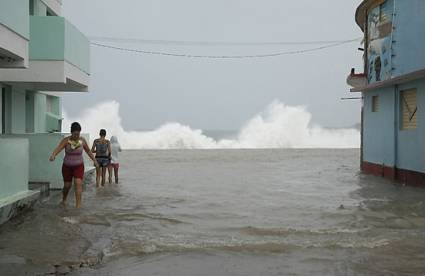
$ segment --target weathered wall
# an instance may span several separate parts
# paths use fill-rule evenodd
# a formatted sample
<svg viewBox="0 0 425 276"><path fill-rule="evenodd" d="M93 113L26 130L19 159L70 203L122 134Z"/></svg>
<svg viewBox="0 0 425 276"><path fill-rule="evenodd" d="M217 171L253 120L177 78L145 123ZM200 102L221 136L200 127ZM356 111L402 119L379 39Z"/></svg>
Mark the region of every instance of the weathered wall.
<svg viewBox="0 0 425 276"><path fill-rule="evenodd" d="M395 42L393 45L393 69L394 67L393 76L397 76L425 68L425 53L424 49L425 41L425 0L396 0L395 30L393 35L393 39Z"/></svg>
<svg viewBox="0 0 425 276"><path fill-rule="evenodd" d="M390 167L395 166L402 169L425 172L425 79L408 83L398 86L390 87L364 93L364 129L363 144L364 161ZM417 129L411 130L401 130L401 111L400 94L402 90L417 89L418 123ZM379 95L379 112L372 112L372 96Z"/></svg>
<svg viewBox="0 0 425 276"><path fill-rule="evenodd" d="M369 83L385 80L425 68L425 52L423 48L425 44L425 1L421 0L411 0L407 1L393 0L388 0L369 11L367 20L368 24L367 33L367 57L368 79Z"/></svg>
<svg viewBox="0 0 425 276"><path fill-rule="evenodd" d="M50 182L50 188L59 189L63 187L63 182L61 170L64 155L63 151L59 154L54 162L50 162L49 159L50 155L63 138L67 136L67 134L51 133L53 134L20 134L3 136L10 138L23 138L29 140L29 181L34 182ZM84 157L86 170L93 165L92 163L84 152ZM89 135L83 135L87 140L89 142Z"/></svg>
<svg viewBox="0 0 425 276"><path fill-rule="evenodd" d="M424 80L413 82L399 86L399 91L415 88L417 89L417 99L418 111L417 116L418 124L418 128L414 130L400 130L400 123L398 130L397 166L404 169L425 172L425 78Z"/></svg>
<svg viewBox="0 0 425 276"><path fill-rule="evenodd" d="M394 166L394 121L394 103L395 95L394 88L386 88L364 93L364 129L363 142L364 160L373 163L389 166ZM372 112L372 96L379 96L379 112Z"/></svg>

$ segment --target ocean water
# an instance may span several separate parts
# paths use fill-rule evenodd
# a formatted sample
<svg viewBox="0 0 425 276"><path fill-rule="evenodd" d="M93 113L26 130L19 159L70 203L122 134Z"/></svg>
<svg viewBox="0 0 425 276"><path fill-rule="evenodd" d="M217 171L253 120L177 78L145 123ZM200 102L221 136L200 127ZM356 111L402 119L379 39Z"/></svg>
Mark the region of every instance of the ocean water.
<svg viewBox="0 0 425 276"><path fill-rule="evenodd" d="M67 272L71 275L168 275L184 276L199 275L211 276L228 275L424 275L425 268L425 190L402 186L383 179L359 173L359 151L355 149L259 149L255 150L141 150L125 151L121 156L121 183L96 190L92 181L88 181L83 197L83 207L80 211L73 208L72 193L67 209L58 207L59 195L55 194L35 207L33 211L0 227L0 275L47 275L58 270Z"/></svg>

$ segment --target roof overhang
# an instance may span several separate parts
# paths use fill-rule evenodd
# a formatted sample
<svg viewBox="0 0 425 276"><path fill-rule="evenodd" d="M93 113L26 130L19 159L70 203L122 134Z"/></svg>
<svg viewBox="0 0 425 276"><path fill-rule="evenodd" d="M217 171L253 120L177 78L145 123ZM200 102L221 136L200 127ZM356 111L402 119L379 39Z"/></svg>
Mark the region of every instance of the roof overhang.
<svg viewBox="0 0 425 276"><path fill-rule="evenodd" d="M365 92L381 88L383 88L394 85L398 85L406 83L412 81L425 78L425 69L420 70L416 71L410 73L387 80L378 82L361 87L356 87L351 89L350 91L353 92Z"/></svg>

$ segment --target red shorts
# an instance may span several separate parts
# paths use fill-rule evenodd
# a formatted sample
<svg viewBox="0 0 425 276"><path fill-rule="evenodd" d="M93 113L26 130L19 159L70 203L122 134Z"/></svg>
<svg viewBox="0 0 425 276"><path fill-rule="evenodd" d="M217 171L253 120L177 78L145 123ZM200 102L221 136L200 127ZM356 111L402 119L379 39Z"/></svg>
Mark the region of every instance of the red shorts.
<svg viewBox="0 0 425 276"><path fill-rule="evenodd" d="M119 163L110 163L109 166L110 168L119 169Z"/></svg>
<svg viewBox="0 0 425 276"><path fill-rule="evenodd" d="M62 168L62 173L64 182L71 182L73 178L76 179L83 179L85 171L84 164L80 164L82 165L74 166L70 167L70 166L63 165Z"/></svg>

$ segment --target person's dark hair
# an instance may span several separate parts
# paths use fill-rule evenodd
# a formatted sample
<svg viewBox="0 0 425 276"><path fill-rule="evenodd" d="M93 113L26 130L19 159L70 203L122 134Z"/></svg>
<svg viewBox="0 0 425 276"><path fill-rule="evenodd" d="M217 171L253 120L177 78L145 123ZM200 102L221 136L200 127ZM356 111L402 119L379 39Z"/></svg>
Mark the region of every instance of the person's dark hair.
<svg viewBox="0 0 425 276"><path fill-rule="evenodd" d="M99 134L101 135L99 136L106 136L106 130L105 129L101 129Z"/></svg>
<svg viewBox="0 0 425 276"><path fill-rule="evenodd" d="M77 122L73 122L71 125L71 133L77 131L81 131L81 125Z"/></svg>

